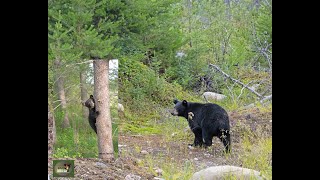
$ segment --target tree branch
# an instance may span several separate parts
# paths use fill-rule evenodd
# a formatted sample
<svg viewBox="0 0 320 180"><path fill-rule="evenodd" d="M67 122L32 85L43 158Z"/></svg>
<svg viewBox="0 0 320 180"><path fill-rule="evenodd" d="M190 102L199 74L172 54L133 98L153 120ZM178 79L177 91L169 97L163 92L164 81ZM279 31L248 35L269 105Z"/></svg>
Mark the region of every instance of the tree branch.
<svg viewBox="0 0 320 180"><path fill-rule="evenodd" d="M79 62L81 63L67 64L66 67L67 67L76 65L88 63L92 63L94 61L92 60L87 60L89 61Z"/></svg>
<svg viewBox="0 0 320 180"><path fill-rule="evenodd" d="M211 66L221 73L226 77L233 81L234 82L242 86L242 87L246 88L257 96L261 99L265 98L264 97L254 90L246 85L240 81L231 77L231 76L222 71L218 66L213 64L209 64L209 66Z"/></svg>
<svg viewBox="0 0 320 180"><path fill-rule="evenodd" d="M238 101L241 96L245 87L246 87L253 82L253 80L251 81L241 89L239 96L238 95L237 99Z"/></svg>
<svg viewBox="0 0 320 180"><path fill-rule="evenodd" d="M268 96L265 96L261 101L260 99L260 103L264 103L263 102L268 100L271 99L272 99L272 94Z"/></svg>

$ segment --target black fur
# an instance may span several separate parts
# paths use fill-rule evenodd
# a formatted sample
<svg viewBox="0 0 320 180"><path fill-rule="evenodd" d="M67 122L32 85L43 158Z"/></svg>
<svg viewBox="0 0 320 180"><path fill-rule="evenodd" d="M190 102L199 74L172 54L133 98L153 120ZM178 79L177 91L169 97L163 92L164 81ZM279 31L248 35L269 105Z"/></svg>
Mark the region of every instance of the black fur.
<svg viewBox="0 0 320 180"><path fill-rule="evenodd" d="M96 134L97 132L96 123L96 119L99 114L99 111L96 111L95 104L95 100L93 96L94 95L90 95L90 98L85 102L85 106L88 107L89 111L89 115L88 117L89 123L91 127L95 132Z"/></svg>
<svg viewBox="0 0 320 180"><path fill-rule="evenodd" d="M212 145L212 140L214 136L218 137L224 145L227 152L230 152L230 147L231 143L230 136L230 131L229 118L227 112L220 106L216 104L210 103L202 104L200 103L188 102L185 100L182 101L174 100L175 107L171 112L172 115L177 116L185 117L188 121L190 129L191 129L195 136L194 142L191 146L203 146L207 147Z"/></svg>

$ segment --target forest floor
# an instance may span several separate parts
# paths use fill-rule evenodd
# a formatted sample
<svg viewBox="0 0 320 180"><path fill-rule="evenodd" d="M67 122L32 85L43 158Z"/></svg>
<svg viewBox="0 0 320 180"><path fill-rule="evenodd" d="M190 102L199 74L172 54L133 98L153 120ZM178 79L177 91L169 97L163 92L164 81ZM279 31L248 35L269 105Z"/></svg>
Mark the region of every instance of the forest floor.
<svg viewBox="0 0 320 180"><path fill-rule="evenodd" d="M187 141L183 139L174 140L174 132L172 135L172 140L168 141L168 136L162 135L133 135L119 134L119 157L113 163L102 163L99 159L95 158L90 159L86 158L79 158L75 159L75 179L125 179L129 180L142 179L187 179L191 177L193 173L210 166L225 165L229 165L242 166L242 162L239 157L243 154L241 142L241 137L245 131L258 133L253 133L251 138L261 138L259 137L271 138L272 134L272 112L262 112L259 108L255 108L248 110L229 112L231 128L232 153L228 155L223 153L223 145L218 138L213 138L213 146L206 149L204 148L194 148L187 145L193 142L191 138ZM48 172L52 175L52 163L48 162ZM66 178L52 178L55 179L68 179ZM271 153L269 159L272 163Z"/></svg>

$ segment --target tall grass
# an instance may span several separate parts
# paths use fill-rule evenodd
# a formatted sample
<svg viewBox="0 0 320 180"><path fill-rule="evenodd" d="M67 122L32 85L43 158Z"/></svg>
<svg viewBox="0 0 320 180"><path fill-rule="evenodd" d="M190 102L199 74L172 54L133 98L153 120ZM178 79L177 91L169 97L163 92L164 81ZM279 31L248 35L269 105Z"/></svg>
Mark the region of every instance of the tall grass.
<svg viewBox="0 0 320 180"><path fill-rule="evenodd" d="M239 158L243 165L243 167L253 169L261 172L262 175L268 179L272 179L272 163L271 165L272 159L272 139L270 138L260 138L255 141L250 141L248 137L244 135L244 137L241 141L241 149Z"/></svg>

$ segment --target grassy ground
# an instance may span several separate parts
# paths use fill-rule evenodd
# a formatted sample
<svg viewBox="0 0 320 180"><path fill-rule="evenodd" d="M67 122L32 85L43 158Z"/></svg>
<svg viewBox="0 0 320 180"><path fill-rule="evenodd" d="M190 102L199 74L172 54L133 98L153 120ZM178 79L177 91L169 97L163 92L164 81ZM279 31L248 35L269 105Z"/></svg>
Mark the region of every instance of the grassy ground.
<svg viewBox="0 0 320 180"><path fill-rule="evenodd" d="M215 165L233 165L253 169L259 171L267 179L272 179L272 113L271 105L265 106L257 105L259 106L249 109L243 109L239 108L235 110L232 105L227 110L230 117L232 145L232 152L230 155L222 153L223 145L218 139L214 139L213 146L207 149L200 148L190 149L186 145L192 142L194 137L188 126L186 119L171 116L166 109L159 110L142 117L133 115L126 111L127 117L121 120L119 124L120 128L120 144L125 143L130 147L121 151L121 156L130 156L139 158L140 166L148 169L148 171L156 176L160 176L156 169L162 169L161 178L168 179L190 179L193 173L207 167ZM141 155L141 151L147 149L148 155ZM141 138L130 138L129 136L136 136ZM231 176L226 179L235 178Z"/></svg>
<svg viewBox="0 0 320 180"><path fill-rule="evenodd" d="M139 167L156 176L166 179L190 179L194 173L206 167L218 165L234 165L254 169L261 172L268 179L272 179L272 105L264 106L259 105L250 109L243 109L231 103L219 104L227 109L230 117L232 145L232 153L228 155L223 153L222 154L223 146L219 139L214 139L213 146L207 149L199 148L190 149L187 144L191 143L194 137L185 119L171 116L167 108L160 107L146 108L145 112L151 112L143 114L136 112L132 112L127 109L117 122L113 124L113 137L116 157L129 158L135 158ZM54 148L53 158L96 158L98 154L97 138L95 133L90 127L88 123L88 119L77 115L81 113L81 108L70 108L70 121L71 127L66 129L61 128L63 114L55 113L57 132L57 142ZM117 111L114 107L111 111L113 117L118 117ZM142 154L143 149L147 151L147 154ZM118 143L123 146L118 149ZM233 179L233 177L227 177L227 179Z"/></svg>

